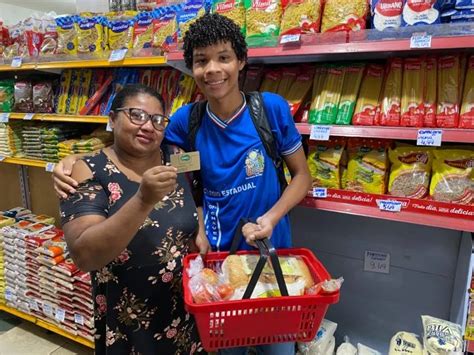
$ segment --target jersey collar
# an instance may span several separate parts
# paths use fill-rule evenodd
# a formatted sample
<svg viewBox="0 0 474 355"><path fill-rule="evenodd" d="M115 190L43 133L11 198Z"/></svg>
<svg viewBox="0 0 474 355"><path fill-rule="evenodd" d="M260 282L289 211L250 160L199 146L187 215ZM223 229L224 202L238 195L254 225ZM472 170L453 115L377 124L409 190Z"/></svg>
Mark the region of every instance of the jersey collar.
<svg viewBox="0 0 474 355"><path fill-rule="evenodd" d="M246 101L245 95L242 91L241 94L243 99L243 103L242 104L234 113L229 119L225 121L221 119L210 110L209 103L207 103L206 108L207 113L213 122L221 128L225 129L230 123L242 114L245 109L247 104Z"/></svg>

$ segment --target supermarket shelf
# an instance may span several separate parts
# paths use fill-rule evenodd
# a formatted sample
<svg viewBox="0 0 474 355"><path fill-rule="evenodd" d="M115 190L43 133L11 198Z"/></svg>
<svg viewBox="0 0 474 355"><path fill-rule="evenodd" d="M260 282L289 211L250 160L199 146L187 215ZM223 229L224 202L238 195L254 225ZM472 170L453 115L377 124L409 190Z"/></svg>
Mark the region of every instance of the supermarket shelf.
<svg viewBox="0 0 474 355"><path fill-rule="evenodd" d="M376 207L363 206L349 203L330 201L322 199L318 199L311 197L306 197L300 204L301 206L313 208L326 211L335 212L361 216L402 222L448 229L470 232L474 232L474 220L468 218L464 219L444 217L442 216L411 212L404 211L397 213L382 211Z"/></svg>
<svg viewBox="0 0 474 355"><path fill-rule="evenodd" d="M74 115L48 114L38 113L33 116L32 120L37 121L60 122L68 122L87 123L108 124L108 116L96 116ZM27 114L25 113L10 113L9 119L18 120L23 120Z"/></svg>
<svg viewBox="0 0 474 355"><path fill-rule="evenodd" d="M7 157L0 161L2 162L19 165L35 167L45 168L47 164L48 163L40 160L36 160L20 158L11 158Z"/></svg>
<svg viewBox="0 0 474 355"><path fill-rule="evenodd" d="M0 303L0 310L16 316L50 331L74 341L90 348L94 348L94 344L88 340L81 337L73 335L63 330L52 324L37 318L33 316L20 311Z"/></svg>
<svg viewBox="0 0 474 355"><path fill-rule="evenodd" d="M418 131L421 128L403 127L393 127L371 126L331 126L330 135L333 136L356 137L379 138L409 140L416 140ZM442 138L442 142L474 143L474 130L466 129L442 129L443 133ZM301 134L309 135L311 131L311 125L304 123L297 123L296 126Z"/></svg>

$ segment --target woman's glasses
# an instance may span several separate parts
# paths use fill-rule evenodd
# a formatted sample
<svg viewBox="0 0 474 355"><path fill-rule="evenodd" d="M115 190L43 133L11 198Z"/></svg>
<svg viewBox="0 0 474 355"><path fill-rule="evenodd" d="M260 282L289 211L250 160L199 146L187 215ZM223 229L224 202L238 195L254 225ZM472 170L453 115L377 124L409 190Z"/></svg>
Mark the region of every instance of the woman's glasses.
<svg viewBox="0 0 474 355"><path fill-rule="evenodd" d="M154 114L152 115L141 109L137 108L119 108L114 111L119 112L124 112L133 124L141 126L145 124L150 120L151 120L153 126L156 130L163 131L165 128L169 120L166 116L159 114Z"/></svg>

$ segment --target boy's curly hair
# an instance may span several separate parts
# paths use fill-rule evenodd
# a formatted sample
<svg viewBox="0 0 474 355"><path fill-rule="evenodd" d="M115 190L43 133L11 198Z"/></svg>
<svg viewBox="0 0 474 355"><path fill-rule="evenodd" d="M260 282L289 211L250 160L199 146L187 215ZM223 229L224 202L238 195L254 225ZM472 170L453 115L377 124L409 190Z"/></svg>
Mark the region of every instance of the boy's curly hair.
<svg viewBox="0 0 474 355"><path fill-rule="evenodd" d="M220 42L230 42L238 60L245 61L247 60L247 45L238 25L231 20L219 14L206 14L194 22L184 36L184 45L183 43L185 64L188 69L192 69L193 59L193 50L196 48L202 48L214 45Z"/></svg>

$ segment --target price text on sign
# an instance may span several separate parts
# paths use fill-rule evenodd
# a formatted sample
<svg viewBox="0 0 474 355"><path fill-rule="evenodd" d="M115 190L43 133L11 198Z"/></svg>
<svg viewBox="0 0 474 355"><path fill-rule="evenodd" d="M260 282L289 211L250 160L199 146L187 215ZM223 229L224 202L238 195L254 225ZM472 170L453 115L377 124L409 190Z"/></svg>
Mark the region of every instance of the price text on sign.
<svg viewBox="0 0 474 355"><path fill-rule="evenodd" d="M8 113L0 113L0 123L7 123L9 122L9 118L10 114Z"/></svg>
<svg viewBox="0 0 474 355"><path fill-rule="evenodd" d="M393 212L400 212L402 207L402 203L400 201L386 200L379 200L378 203L380 210L384 211Z"/></svg>
<svg viewBox="0 0 474 355"><path fill-rule="evenodd" d="M11 66L11 67L16 68L20 68L22 65L22 58L20 57L15 57L12 59Z"/></svg>
<svg viewBox="0 0 474 355"><path fill-rule="evenodd" d="M442 130L436 129L420 129L419 131L418 129L417 140L417 145L420 146L441 146L442 140Z"/></svg>
<svg viewBox="0 0 474 355"><path fill-rule="evenodd" d="M293 34L291 35L283 35L280 40L280 44L298 43L300 42L300 34Z"/></svg>
<svg viewBox="0 0 474 355"><path fill-rule="evenodd" d="M327 198L327 189L325 188L313 188L313 197L318 198Z"/></svg>
<svg viewBox="0 0 474 355"><path fill-rule="evenodd" d="M35 114L36 113L28 113L24 116L23 120L32 120L34 118Z"/></svg>
<svg viewBox="0 0 474 355"><path fill-rule="evenodd" d="M64 322L65 318L65 310L58 308L57 307L55 314L55 319L59 321L60 322Z"/></svg>
<svg viewBox="0 0 474 355"><path fill-rule="evenodd" d="M128 49L118 49L112 51L110 56L109 58L109 62L122 61L125 57L127 53Z"/></svg>
<svg viewBox="0 0 474 355"><path fill-rule="evenodd" d="M388 274L390 271L390 254L381 252L365 251L364 262L364 271L380 273Z"/></svg>
<svg viewBox="0 0 474 355"><path fill-rule="evenodd" d="M74 316L74 320L76 324L83 325L84 325L84 318L83 316L79 314L75 314Z"/></svg>
<svg viewBox="0 0 474 355"><path fill-rule="evenodd" d="M425 48L431 48L431 45L432 39L431 35L423 34L413 34L410 41L410 48L414 49Z"/></svg>
<svg viewBox="0 0 474 355"><path fill-rule="evenodd" d="M331 126L312 125L311 127L310 140L328 141L330 137L330 134Z"/></svg>

